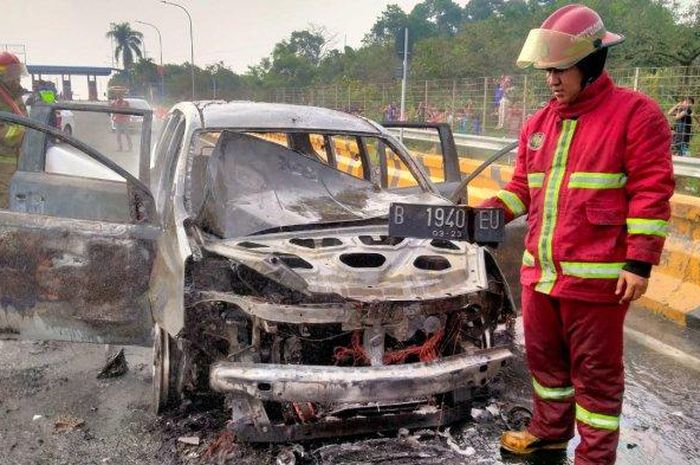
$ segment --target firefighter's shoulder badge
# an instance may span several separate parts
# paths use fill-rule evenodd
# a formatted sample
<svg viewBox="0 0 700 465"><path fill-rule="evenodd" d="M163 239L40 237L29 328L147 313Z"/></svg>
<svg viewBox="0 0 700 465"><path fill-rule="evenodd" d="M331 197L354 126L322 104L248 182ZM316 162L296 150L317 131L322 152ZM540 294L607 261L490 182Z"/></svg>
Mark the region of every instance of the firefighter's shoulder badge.
<svg viewBox="0 0 700 465"><path fill-rule="evenodd" d="M528 147L532 150L539 150L543 145L545 138L545 134L542 132L534 132L530 137L528 141Z"/></svg>

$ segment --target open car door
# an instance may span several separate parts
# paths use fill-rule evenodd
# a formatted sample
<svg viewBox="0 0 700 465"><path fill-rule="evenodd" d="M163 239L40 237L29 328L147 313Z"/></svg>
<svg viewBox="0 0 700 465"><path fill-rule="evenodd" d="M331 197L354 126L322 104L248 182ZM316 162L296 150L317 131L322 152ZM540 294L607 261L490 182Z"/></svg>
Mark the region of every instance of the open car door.
<svg viewBox="0 0 700 465"><path fill-rule="evenodd" d="M148 177L151 117L150 111L111 108L94 105L42 106L32 109L32 120L0 111L0 123L21 126L26 130L17 169L10 183L9 208L0 212L0 331L19 333L22 337L99 343L150 344L152 326L149 302L149 282L159 229L153 198L148 189ZM77 139L48 125L58 109L92 112L101 117L82 118L86 122L105 121L105 131L109 134L109 113L122 113L140 118L141 146L135 175L110 158ZM93 133L95 128L82 128Z"/></svg>

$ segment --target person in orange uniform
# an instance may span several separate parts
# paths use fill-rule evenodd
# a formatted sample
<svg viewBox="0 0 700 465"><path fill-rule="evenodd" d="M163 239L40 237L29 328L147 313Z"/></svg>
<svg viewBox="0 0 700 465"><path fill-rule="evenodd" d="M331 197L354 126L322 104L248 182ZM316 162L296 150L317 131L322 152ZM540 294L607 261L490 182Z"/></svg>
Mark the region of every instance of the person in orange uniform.
<svg viewBox="0 0 700 465"><path fill-rule="evenodd" d="M27 116L26 108L21 97L25 92L20 83L21 77L27 74L26 67L14 54L3 51L0 55L0 111L10 112L20 116ZM25 131L23 126L0 122L0 208L8 208L10 181L16 170L21 146Z"/></svg>
<svg viewBox="0 0 700 465"><path fill-rule="evenodd" d="M527 360L534 389L533 419L525 431L506 431L500 439L503 450L525 455L543 449L565 449L577 426L582 440L576 449L575 465L602 465L615 463L624 385L623 358L623 323L629 304L646 292L651 267L659 262L670 215L669 201L674 189L670 148L671 136L666 117L655 102L639 92L616 87L604 68L609 47L623 42L623 36L607 32L599 15L585 6L574 4L557 9L539 28L530 31L516 64L521 67L533 66L546 71L547 83L553 94L552 100L528 121L522 131L513 179L493 198L485 202L484 206L505 208L507 221L527 213L528 228L521 272L523 317Z"/></svg>
<svg viewBox="0 0 700 465"><path fill-rule="evenodd" d="M130 116L126 114L112 113L112 120L114 125L118 147L118 151L122 152L124 149L122 141L122 136L126 137L127 145L127 151L131 152L133 148L131 137L129 133L129 128ZM122 109L130 107L129 103L124 99L125 90L121 89L115 90L115 99L109 104L113 107Z"/></svg>

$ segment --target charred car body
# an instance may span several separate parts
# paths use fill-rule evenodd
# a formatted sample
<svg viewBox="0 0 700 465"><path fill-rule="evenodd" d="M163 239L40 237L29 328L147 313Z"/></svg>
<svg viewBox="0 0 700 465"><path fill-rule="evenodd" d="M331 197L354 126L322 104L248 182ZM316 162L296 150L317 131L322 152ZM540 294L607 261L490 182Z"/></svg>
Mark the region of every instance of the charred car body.
<svg viewBox="0 0 700 465"><path fill-rule="evenodd" d="M473 389L485 385L512 356L507 348L496 345L498 330L508 331L515 311L509 289L490 249L471 242L389 236L387 216L391 203L449 205L396 137L369 120L325 109L244 102L197 102L177 104L169 113L151 162L150 179L135 180L107 164L125 179L126 192L154 192L146 201L127 196L130 218L97 220L132 223L118 232L136 241L136 248L111 238L112 254L122 254L130 273L142 273L133 286L124 274L116 285L118 293L138 287L127 306L108 308L113 302L101 302L101 312L69 315L58 332L45 303L51 296L39 296L34 302L2 299L1 325L44 337L35 327L38 320L50 336L99 342L145 342L143 326L154 320L154 402L161 411L189 394L210 390L224 394L232 411L236 436L248 441L283 441L411 426L435 426L467 417ZM102 274L74 246L71 266ZM53 247L49 261L58 268L69 256ZM158 215L137 216L151 200ZM393 175L405 177L401 188L391 188ZM66 229L76 221L49 217ZM66 331L70 324L80 324L81 331Z"/></svg>

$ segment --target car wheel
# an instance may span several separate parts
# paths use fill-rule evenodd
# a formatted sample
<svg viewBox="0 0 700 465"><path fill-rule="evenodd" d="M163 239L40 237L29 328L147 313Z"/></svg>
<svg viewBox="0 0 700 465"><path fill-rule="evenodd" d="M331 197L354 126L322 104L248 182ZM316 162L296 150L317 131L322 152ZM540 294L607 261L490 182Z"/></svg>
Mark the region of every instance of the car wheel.
<svg viewBox="0 0 700 465"><path fill-rule="evenodd" d="M157 414L162 413L175 406L181 401L183 392L183 374L184 358L182 352L177 345L177 341L156 323L154 327L153 358L152 368L153 372L153 406Z"/></svg>
<svg viewBox="0 0 700 465"><path fill-rule="evenodd" d="M67 136L72 136L73 133L72 128L70 125L66 125L63 129L64 134L69 135Z"/></svg>

